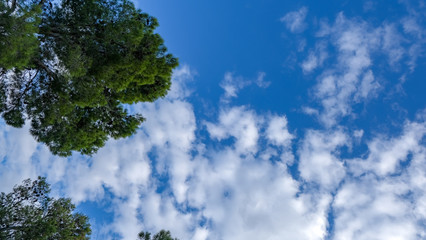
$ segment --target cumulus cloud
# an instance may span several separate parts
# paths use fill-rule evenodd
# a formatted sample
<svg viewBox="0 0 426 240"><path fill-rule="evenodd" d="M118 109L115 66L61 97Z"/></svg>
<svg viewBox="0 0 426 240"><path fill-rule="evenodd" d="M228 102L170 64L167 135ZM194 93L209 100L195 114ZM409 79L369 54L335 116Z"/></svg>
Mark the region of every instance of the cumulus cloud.
<svg viewBox="0 0 426 240"><path fill-rule="evenodd" d="M347 135L341 131L328 132L324 132L313 130L308 130L304 138L303 143L299 151L299 169L301 177L310 183L317 184L321 188L331 191L338 186L340 182L345 176L346 172L343 163L339 158L337 150L341 147L349 144Z"/></svg>
<svg viewBox="0 0 426 240"><path fill-rule="evenodd" d="M337 18L335 24L331 26L323 26L318 35L322 37L329 36L338 53L337 60L339 64L332 68L325 71L318 79L318 84L315 91L315 95L321 102L323 110L320 116L321 122L328 126L335 125L338 118L351 114L351 108L352 102L356 99L360 101L366 98L378 89L379 84L375 78L374 74L370 68L372 63L371 55L373 50L377 48L380 43L380 33L376 30L371 28L365 23L347 19L341 12Z"/></svg>
<svg viewBox="0 0 426 240"><path fill-rule="evenodd" d="M212 222L211 239L280 239L284 238L293 239L320 239L325 233L325 218L323 206L319 203L314 205L304 199L295 197L299 186L286 171L286 167L281 164L272 164L268 161L258 161L251 157L242 158L229 149L222 153L208 159L215 161L210 165L206 165L194 179L193 185L194 191L190 196L201 196L191 201L202 204L204 216ZM307 231L308 228L315 231ZM315 219L318 221L309 221Z"/></svg>
<svg viewBox="0 0 426 240"><path fill-rule="evenodd" d="M413 207L414 203L402 196L410 191L405 184L401 183L396 179L378 180L369 174L356 181L349 181L344 184L336 196L334 204L335 222L335 230L334 239L358 239L362 240L399 239L410 240L421 239L425 236L419 238L418 234L422 232L422 228L418 225L417 220L413 215L416 211Z"/></svg>
<svg viewBox="0 0 426 240"><path fill-rule="evenodd" d="M191 93L185 84L192 79L194 72L190 70L188 66L183 66L174 72L174 85L168 97L151 104L140 104L129 107L131 112L141 112L147 119L136 135L126 139L108 141L105 147L91 158L75 154L67 159L52 156L44 145L38 144L28 132L28 127L21 129L14 129L2 124L2 158L2 167L0 173L2 191L9 189L15 184L29 177L34 178L39 175L47 176L49 182L53 184L55 194L65 194L77 203L88 201L97 202L110 197L114 216L112 223L97 232L104 234L103 238L107 239L111 237L111 233L115 232L125 239L133 239L142 228L140 208L143 190L153 191L153 187L157 184L151 177L156 174L163 174L170 170L173 175L172 187L177 199L182 198L179 194L185 190L181 188L187 174L185 166L188 152L194 139L195 120L191 104L183 100ZM178 231L173 228L180 236L189 237L185 231L187 228L183 227ZM156 164L152 164L153 159L151 155L155 156ZM172 159L181 159L178 164ZM161 151L155 151L156 147L161 147ZM56 190L56 183L62 187Z"/></svg>
<svg viewBox="0 0 426 240"><path fill-rule="evenodd" d="M195 123L190 104L174 99L166 99L150 106L141 106L149 116L162 116L160 122L154 121L133 138L112 142L91 160L77 155L62 163L66 168L57 179L66 187L62 190L77 201L98 201L106 197L106 190L111 194L111 208L114 218L104 231L106 240L113 232L124 238L134 238L135 234L142 229L155 232L162 228L170 229L177 237L188 239L272 239L319 240L330 234L335 239L418 239L426 236L421 224L426 218L426 162L426 149L422 141L426 131L424 122L407 122L401 135L392 137L378 136L370 141L367 157L363 159L347 159L345 165L339 154L339 149L349 144L349 136L342 130L328 131L308 130L298 148L298 170L303 181L294 180L286 161L281 161L280 155L290 154L294 135L289 132L287 118L279 115L260 115L246 107L224 108L216 120L212 120L204 124L214 145L208 146L194 138ZM27 169L40 169L39 175L50 170L39 165L49 166L58 160L44 154L42 149L33 148L25 157L39 156L37 161L31 161ZM169 175L168 186L159 192L158 188L163 184L154 176L154 171ZM171 106L188 113L179 120L169 120L174 114ZM327 233L329 211L333 211L335 232ZM20 138L3 140L19 146L27 143ZM397 165L409 160L407 170L399 171ZM319 185L318 190L307 188L300 188L305 183ZM270 147L262 148L256 147L263 141L270 143ZM26 177L31 173L10 172L16 176ZM11 164L10 160L5 159L2 164ZM360 130L353 135L363 135ZM233 141L225 145L221 141ZM330 194L335 191L335 198ZM348 171L355 176L347 175Z"/></svg>
<svg viewBox="0 0 426 240"><path fill-rule="evenodd" d="M318 239L326 233L326 211L330 197L324 196L323 202L312 201L309 193L298 196L299 183L293 179L287 167L292 157L291 147L293 136L289 131L287 117L270 114L266 116L259 115L247 107L222 107L217 120L207 121L197 127L193 107L185 98L190 94L184 84L194 76L189 68L183 67L174 73L175 86L168 97L153 103L130 106L130 111L143 113L147 120L135 136L130 138L110 141L93 157L74 155L68 159L53 157L44 146L37 144L25 129L15 129L4 126L2 142L3 165L1 177L4 182L11 182L10 186L2 185L6 190L23 178L46 174L54 187L55 194L64 194L77 203L89 201L98 202L109 199L109 207L113 217L110 222L95 231L98 237L105 239L116 237L132 239L140 230L157 231L163 228L171 230L175 236L184 239L227 239L232 238L249 239L255 236L267 239L271 236L286 236L292 239ZM200 142L196 137L197 128L206 128L212 145L208 146L204 141ZM255 84L263 84L264 74L259 74ZM269 147L259 150L259 142L269 142ZM224 146L221 141L232 141ZM159 180L166 175L168 180ZM26 151L18 150L26 146ZM25 163L25 168L17 166Z"/></svg>
<svg viewBox="0 0 426 240"><path fill-rule="evenodd" d="M266 116L259 115L247 107L222 107L217 120L207 121L198 127L205 127L213 144L209 146L197 140L195 134L197 127L192 105L180 96L186 92L184 85L173 88L181 94L171 96L152 104L140 104L132 107L132 111L143 112L147 120L138 133L130 138L116 141L112 140L92 158L76 155L59 162L63 170L53 177L48 179L51 183L63 186L60 190L76 202L97 201L107 198L111 200L109 208L113 215L112 221L101 229L96 230L97 236L108 240L113 236L131 239L142 229L154 232L163 228L171 230L174 235L183 239L272 239L280 239L284 237L297 240L321 239L326 233L327 220L326 213L331 199L329 195L312 196L308 193L299 194L299 183L293 179L287 166L290 161L284 161L292 156L291 147L293 136L289 131L287 117L270 114ZM11 175L21 177L44 175L56 160L38 146L28 133L24 131L22 135L14 134L17 138L2 139L21 148L26 143L22 137L26 137L33 146L23 158L29 169L34 169L33 173L14 171L10 171ZM263 150L258 147L259 142L268 142L269 146ZM167 182L158 180L163 176L167 176ZM224 146L221 141L232 141ZM38 161L29 161L33 155ZM3 152L6 156L14 152ZM183 69L177 73L186 73ZM6 160L6 165L13 161ZM46 166L40 167L40 162Z"/></svg>
<svg viewBox="0 0 426 240"><path fill-rule="evenodd" d="M188 87L189 83L193 81L194 76L198 75L197 74L195 70L191 69L189 65L185 64L183 66L173 71L173 83L169 92L166 96L167 99L184 99L190 96L192 92L191 88Z"/></svg>
<svg viewBox="0 0 426 240"><path fill-rule="evenodd" d="M238 151L246 153L247 152L257 152L257 143L259 136L258 129L259 119L257 119L252 111L248 111L243 108L245 107L238 107L224 110L220 113L219 120L219 124L206 123L207 129L211 137L220 140L222 140L231 136L235 138L235 147Z"/></svg>
<svg viewBox="0 0 426 240"><path fill-rule="evenodd" d="M417 15L413 14L400 22L405 35L400 32L398 23L385 23L375 26L359 19L347 19L342 12L332 24L322 23L317 35L318 42L305 52L303 62L299 65L308 78L315 71L320 72L312 94L321 108L304 107L301 111L319 118L324 127L297 131L285 114L258 113L249 106L234 106L229 103L243 88L253 85L269 87L265 72L261 72L252 80L227 71L220 85L225 91L217 110L217 119L203 119L195 115L194 105L188 100L193 91L187 86L197 74L187 64L174 72L172 89L167 97L156 102L128 106L129 112L141 112L147 120L135 135L127 139L111 140L93 157L74 155L68 158L53 157L45 146L37 144L28 132L28 128L14 129L2 123L0 127L0 191L10 191L13 185L28 177L47 176L54 189L54 194L70 197L77 203L108 201L112 219L97 231L102 239L134 239L140 230L155 232L161 229L168 229L180 239L208 240L225 239L284 239L301 240L344 239L426 239L426 157L424 112L414 121L407 120L401 130L401 134L371 134L362 129L353 129L339 126L339 119L352 114L352 106L374 98L382 86L373 67L376 54L386 56L388 65L394 68L408 59L415 59L416 43L408 46L406 34L418 39L425 34L419 25ZM289 13L281 19L292 33L300 33L306 29L307 8L303 7L297 11ZM365 143L366 150L346 156L353 143L361 145Z"/></svg>
<svg viewBox="0 0 426 240"><path fill-rule="evenodd" d="M274 144L280 146L289 146L291 142L290 142L294 137L288 130L288 122L286 117L284 116L275 116L271 118L269 125L266 131L266 135L269 141Z"/></svg>
<svg viewBox="0 0 426 240"><path fill-rule="evenodd" d="M403 134L397 138L386 139L386 137L379 137L374 139L368 143L369 155L367 159L358 159L350 161L348 163L352 170L356 175L360 175L366 172L372 172L381 177L385 176L389 174L393 174L400 170L400 164L407 159L408 154L417 152L421 147L421 141L426 133L426 127L423 123L409 122L404 127Z"/></svg>
<svg viewBox="0 0 426 240"><path fill-rule="evenodd" d="M425 168L426 164L426 147L423 140L426 133L425 122L407 122L401 134L396 136L388 137L381 135L374 138L368 144L368 153L365 158L347 159L348 170L357 178L347 178L336 195L333 205L335 220L335 226L334 239L423 239L426 235L424 222L426 218L425 209L426 190L425 192L426 180Z"/></svg>
<svg viewBox="0 0 426 240"><path fill-rule="evenodd" d="M303 7L298 10L293 12L288 13L279 20L285 24L289 31L293 32L294 33L298 33L302 32L306 29L306 25L305 20L308 10L306 7Z"/></svg>
<svg viewBox="0 0 426 240"><path fill-rule="evenodd" d="M0 125L0 184L0 191L9 192L17 182L18 183L28 177L37 177L37 168L33 165L33 161L32 157L37 150L37 145L32 136L28 134L29 129L28 125L21 129L18 129L8 126L2 121ZM23 166L27 166L24 169Z"/></svg>
<svg viewBox="0 0 426 240"><path fill-rule="evenodd" d="M326 211L331 198L326 195L317 196L316 201L312 201L313 197L308 193L299 195L299 183L292 178L285 162L271 159L280 159L277 154L288 154L293 136L288 130L286 116L261 116L246 107L234 107L220 112L217 121L205 123L211 138L221 141L233 140L233 143L224 145L218 142L219 146L212 149L206 149L196 162L197 167L189 181L188 202L191 206L202 209L201 214L211 225L209 238L214 239L321 239L326 233ZM256 147L265 138L277 150L270 154L265 154L270 157L258 159L254 156L259 156L270 150L269 148L260 149Z"/></svg>

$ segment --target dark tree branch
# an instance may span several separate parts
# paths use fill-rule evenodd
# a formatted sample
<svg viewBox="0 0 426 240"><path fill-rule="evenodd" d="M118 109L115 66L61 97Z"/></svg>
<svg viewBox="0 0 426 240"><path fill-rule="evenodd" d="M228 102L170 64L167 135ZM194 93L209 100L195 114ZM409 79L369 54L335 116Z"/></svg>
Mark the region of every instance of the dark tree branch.
<svg viewBox="0 0 426 240"><path fill-rule="evenodd" d="M39 73L39 71L38 69L35 75L34 75L26 85L26 86L20 97L21 98L23 97L30 88L33 82Z"/></svg>
<svg viewBox="0 0 426 240"><path fill-rule="evenodd" d="M41 60L37 59L35 60L35 64L36 64L46 72L49 77L53 78L53 79L57 77L55 73L47 66L41 61Z"/></svg>
<svg viewBox="0 0 426 240"><path fill-rule="evenodd" d="M12 4L11 7L10 12L13 12L16 8L16 0L12 0Z"/></svg>

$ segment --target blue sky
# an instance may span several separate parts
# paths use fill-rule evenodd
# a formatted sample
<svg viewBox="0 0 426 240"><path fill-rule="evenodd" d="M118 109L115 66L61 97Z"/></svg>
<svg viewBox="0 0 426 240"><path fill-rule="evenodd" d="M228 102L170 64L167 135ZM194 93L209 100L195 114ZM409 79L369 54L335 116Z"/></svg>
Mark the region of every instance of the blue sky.
<svg viewBox="0 0 426 240"><path fill-rule="evenodd" d="M178 57L181 64L174 72L172 89L167 97L154 103L129 106L129 111L142 113L147 119L135 136L110 142L92 157L75 154L68 158L53 157L46 147L35 142L27 128L15 129L0 123L0 191L10 191L13 185L28 177L45 176L52 185L54 195L71 197L78 205L78 210L89 215L93 228L93 239L135 239L140 230L155 232L161 229L168 229L181 240L274 239L308 240L333 239L337 240L426 239L426 99L424 95L426 70L425 52L426 42L426 2L415 0L385 1L280 1L276 0L252 1L147 0L136 2L137 7L158 18L160 26L157 30L163 37L170 52Z"/></svg>

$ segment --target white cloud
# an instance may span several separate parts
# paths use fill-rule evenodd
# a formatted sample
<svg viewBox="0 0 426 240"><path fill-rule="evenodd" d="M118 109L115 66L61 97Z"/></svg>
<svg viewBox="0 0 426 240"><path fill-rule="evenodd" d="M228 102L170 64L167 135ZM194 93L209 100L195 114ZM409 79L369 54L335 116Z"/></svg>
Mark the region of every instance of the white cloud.
<svg viewBox="0 0 426 240"><path fill-rule="evenodd" d="M251 86L249 85L256 84L258 87L263 88L267 88L270 84L271 83L265 80L266 73L262 72L258 72L258 75L256 79L252 80L246 79L240 76L234 76L234 73L230 72L226 72L224 76L224 78L220 84L221 88L223 88L225 92L223 97L222 97L221 101L227 103L229 102L231 98L236 98L239 91L246 87Z"/></svg>
<svg viewBox="0 0 426 240"><path fill-rule="evenodd" d="M406 161L407 154L417 152L420 148L420 142L426 133L426 127L424 124L413 122L409 122L404 126L404 130L402 135L396 138L388 139L384 137L379 137L374 139L368 143L369 155L367 159L357 159L348 161L351 171L357 175L360 175L366 172L372 172L382 177L391 174L396 173L400 168L399 166L402 161Z"/></svg>
<svg viewBox="0 0 426 240"><path fill-rule="evenodd" d="M354 142L358 144L360 144L362 139L363 139L364 134L364 130L362 129L357 129L359 130L354 130L352 134Z"/></svg>
<svg viewBox="0 0 426 240"><path fill-rule="evenodd" d="M258 87L265 88L270 87L268 86L272 83L265 80L266 74L265 72L259 72L257 77L255 81L254 82Z"/></svg>
<svg viewBox="0 0 426 240"><path fill-rule="evenodd" d="M225 93L225 98L227 98L236 97L239 90L247 85L247 84L241 77L235 78L231 72L226 72L223 80L220 86L224 89Z"/></svg>
<svg viewBox="0 0 426 240"><path fill-rule="evenodd" d="M408 62L411 71L415 70L417 60L419 57L424 55L424 46L426 42L424 36L426 35L426 31L420 26L418 22L421 21L422 17L420 14L413 10L412 9L412 14L402 19L401 22L405 33L413 37L415 42L409 47L408 54L410 58Z"/></svg>
<svg viewBox="0 0 426 240"><path fill-rule="evenodd" d="M319 116L319 111L316 109L309 107L303 106L301 110L304 114L315 116Z"/></svg>
<svg viewBox="0 0 426 240"><path fill-rule="evenodd" d="M145 218L144 227L153 231L163 228L171 229L177 236L195 239L264 239L321 239L325 234L327 223L326 213L331 199L329 195L311 196L309 192L298 196L298 183L291 177L284 162L275 162L270 159L278 154L289 154L292 136L288 131L286 116L261 116L246 107L223 108L216 121L204 123L211 138L221 141L233 141L225 146L218 142L210 148L193 142L192 149L198 149L196 155L176 154L170 146L158 144L157 148L166 158L171 188L162 194L155 192L153 187L143 191L139 213ZM264 154L268 149L260 149L256 146L265 137L280 153ZM181 183L183 191L174 187L176 181L180 181L181 173L173 171L180 168L189 169L184 171L185 181ZM191 228L199 221L207 221L207 228ZM258 155L270 156L261 160L254 158ZM184 211L187 207L197 210L188 212ZM148 126L152 129L156 129L160 126Z"/></svg>
<svg viewBox="0 0 426 240"><path fill-rule="evenodd" d="M203 228L197 228L194 234L193 239L194 240L206 240L209 234L209 231L207 229Z"/></svg>
<svg viewBox="0 0 426 240"><path fill-rule="evenodd" d="M418 233L421 232L421 228L412 216L414 212L410 200L403 197L403 195L408 193L407 188L397 180L391 179L387 179L383 181L377 180L373 176L366 175L359 181L349 181L344 184L336 196L334 204L335 216L335 230L334 239L354 239L365 240L398 239L411 240L420 239Z"/></svg>
<svg viewBox="0 0 426 240"><path fill-rule="evenodd" d="M325 42L320 42L316 44L315 50L311 50L307 58L302 64L301 66L304 72L305 73L309 73L316 69L316 68L321 67L323 63L327 57L328 53L327 54L326 47L327 47Z"/></svg>
<svg viewBox="0 0 426 240"><path fill-rule="evenodd" d="M405 33L411 34L418 38L420 38L423 36L424 32L424 31L420 25L418 24L416 16L407 16L401 20L402 25Z"/></svg>
<svg viewBox="0 0 426 240"><path fill-rule="evenodd" d="M287 126L288 122L286 117L285 116L279 117L281 116L275 116L271 118L269 125L266 131L266 136L271 143L280 146L289 146L291 142L290 142L294 137L293 135L288 132Z"/></svg>
<svg viewBox="0 0 426 240"><path fill-rule="evenodd" d="M186 85L196 73L186 65L174 71L172 90L167 97L156 102L128 107L133 112L141 112L147 119L136 135L126 139L112 140L93 157L75 155L67 159L51 156L46 147L37 144L28 133L28 128L16 129L0 125L0 154L2 158L0 172L1 191L9 191L13 185L28 177L43 175L54 185L54 194L62 193L78 202L111 200L112 222L97 232L106 235L99 238L108 239L113 232L125 239L134 239L140 230L155 232L164 228L180 239L208 240L225 239L262 239L323 240L328 236L332 239L426 239L424 224L426 217L426 152L424 140L426 127L420 116L417 122L406 122L399 136L376 135L369 140L363 129L353 130L338 127L338 119L352 114L352 105L373 98L381 86L372 67L375 62L373 55L377 53L387 55L389 66L398 66L416 45L409 51L404 50L405 38L399 33L397 24L388 23L375 27L365 22L347 18L340 14L332 25L323 24L317 35L320 40L307 53L307 57L300 65L306 74L324 66L313 94L322 107L318 110L308 107L303 108L304 112L320 118L326 129L308 129L299 139L290 129L286 115L260 114L246 106L231 106L229 99L237 97L240 90L254 84L260 87L268 87L270 83L265 80L265 73L259 72L256 78L249 80L229 72L225 73L221 86L225 92L219 107L217 119L200 119L195 116L194 106L187 100L192 92ZM283 16L283 21L291 32L300 33L306 29L307 7ZM340 152L352 147L353 142L361 144L367 141L368 151L343 160ZM403 24L405 32L414 36L424 33L408 18ZM327 233L329 211L333 211L334 232ZM330 47L336 50L336 57L328 51Z"/></svg>
<svg viewBox="0 0 426 240"><path fill-rule="evenodd" d="M302 67L303 71L308 73L312 71L316 68L317 68L319 64L318 60L319 61L318 57L311 52L306 60L302 63Z"/></svg>
<svg viewBox="0 0 426 240"><path fill-rule="evenodd" d="M364 134L364 130L360 129L358 130L354 130L353 135L356 139L358 139L362 138L362 137Z"/></svg>
<svg viewBox="0 0 426 240"><path fill-rule="evenodd" d="M173 75L173 79L170 91L169 92L166 96L167 99L185 99L185 98L190 96L192 92L190 88L188 88L188 83L192 81L193 81L193 77L198 74L195 71L189 67L189 65L184 64L183 66L179 68L174 70Z"/></svg>
<svg viewBox="0 0 426 240"><path fill-rule="evenodd" d="M308 130L305 136L302 144L298 151L299 151L299 170L302 178L311 183L317 184L322 188L330 191L337 187L340 182L345 176L346 172L342 162L339 159L337 148L350 144L347 135L340 131L330 132L323 132L312 130Z"/></svg>
<svg viewBox="0 0 426 240"><path fill-rule="evenodd" d="M373 70L373 66L377 61L374 56L384 54L388 56L388 64L393 68L402 62L405 56L409 54L402 44L404 38L393 23L384 23L376 27L366 22L356 19L349 19L345 17L343 13L339 13L333 25L321 21L320 29L317 33L318 40L314 49L310 51L308 57L301 65L304 72L308 73L324 63L324 59L327 57L336 62L330 65L326 65L321 74L317 77L318 83L313 90L314 96L321 104L322 107L319 112L319 120L327 127L332 127L339 123L340 119L349 115L353 115L352 106L355 104L363 103L375 97L380 89L382 84L377 80L377 77ZM333 47L336 52L331 52ZM330 49L324 47L330 45Z"/></svg>
<svg viewBox="0 0 426 240"><path fill-rule="evenodd" d="M298 33L302 32L306 29L306 25L305 20L308 10L306 7L302 7L297 11L287 13L284 17L283 16L280 20L286 24L286 26L290 31L294 33Z"/></svg>
<svg viewBox="0 0 426 240"><path fill-rule="evenodd" d="M383 51L388 54L388 60L389 64L393 67L399 62L400 62L406 53L406 50L403 48L402 43L404 40L400 33L398 33L397 27L393 24L385 24L382 28L382 39L383 43L382 44Z"/></svg>
<svg viewBox="0 0 426 240"><path fill-rule="evenodd" d="M334 239L358 239L362 240L373 239L424 239L426 235L424 223L426 219L426 190L426 147L423 140L426 133L426 127L424 122L407 122L401 134L394 137L378 136L368 143L369 150L365 159L350 159L346 161L349 170L356 178L347 179L338 191L333 204L335 220L335 228ZM400 166L404 163L405 167Z"/></svg>
<svg viewBox="0 0 426 240"><path fill-rule="evenodd" d="M355 94L354 96L354 100L359 102L365 99L368 99L372 94L373 96L380 87L380 84L376 81L374 76L371 70L369 70L365 72L361 78L359 83L358 90Z"/></svg>
<svg viewBox="0 0 426 240"><path fill-rule="evenodd" d="M38 145L28 133L28 129L15 129L4 126L2 141L3 166L1 176L3 181L2 188L6 191L24 178L47 174L49 182L53 184L55 194L64 193L78 203L86 201L102 201L107 198L112 202L110 208L114 217L111 223L96 231L98 237L109 239L114 232L125 239L133 238L141 230L157 231L163 228L171 230L174 235L182 239L213 239L220 236L228 238L236 234L247 239L256 236L248 232L255 231L266 239L273 232L278 236L288 236L293 239L320 239L312 236L308 238L304 229L309 218L322 219L320 228L316 222L307 224L324 235L325 227L324 210L315 213L307 209L316 209L316 205L297 198L298 185L289 174L284 162L271 163L270 158L289 159L292 155L290 147L292 136L288 131L286 117L272 115L264 117L245 107L235 107L222 109L217 122L209 122L205 125L213 140L234 139L234 143L227 147L216 151L195 139L196 123L192 105L184 99L189 94L184 83L192 77L191 71L184 67L175 72L175 85L168 97L151 104L140 104L130 107L130 111L143 113L147 120L138 133L130 138L110 141L91 159L77 154L67 159L52 157L44 146ZM157 188L163 183L158 182L154 174L168 175L168 187L162 192L157 192ZM260 138L269 141L273 145L259 153L258 144ZM252 82L265 87L264 73L259 73L258 78ZM204 219L209 223L204 227L194 227ZM256 154L264 156L262 161L253 158ZM228 227L233 221L237 224L235 229ZM187 212L188 208L197 210ZM283 227L283 222L289 226Z"/></svg>
<svg viewBox="0 0 426 240"><path fill-rule="evenodd" d="M207 166L205 171L200 172L193 181L197 181L197 191L205 191L203 202L203 215L212 221L212 239L219 239L321 239L321 235L324 235L325 229L323 223L325 219L323 212L309 211L313 209L323 209L317 205L310 207L310 202L304 203L302 199L296 198L297 184L286 172L286 168L279 164L275 166L266 161L260 162L249 158L241 159L237 156L231 154L223 160L233 162L233 168L229 171L229 163L213 169ZM317 231L313 234L305 229L311 229ZM224 175L223 171L229 173ZM315 219L320 221L309 221Z"/></svg>
<svg viewBox="0 0 426 240"><path fill-rule="evenodd" d="M320 32L320 36L330 35L333 42L338 51L337 61L340 63L335 69L326 70L319 78L319 82L317 87L316 96L322 103L323 109L320 119L326 126L331 126L335 124L338 119L351 113L351 102L356 94L361 99L366 97L377 89L378 84L375 80L372 72L369 68L371 64L370 51L376 47L380 39L378 34L374 31L370 30L364 23L359 23L346 19L343 14L339 14L334 25L330 27L324 27ZM367 72L368 74L363 81L361 79Z"/></svg>
<svg viewBox="0 0 426 240"><path fill-rule="evenodd" d="M219 116L219 124L206 123L207 129L211 137L216 139L221 140L225 139L229 137L234 137L236 140L235 147L238 151L243 152L249 152L253 153L257 151L257 142L259 137L258 128L259 121L256 117L252 111L248 111L243 107L234 107L234 108L223 110L222 111Z"/></svg>
<svg viewBox="0 0 426 240"><path fill-rule="evenodd" d="M402 77L406 76L407 72L400 66L409 67L409 71L413 72L418 58L424 54L423 47L426 41L424 39L425 31L419 22L423 21L424 16L417 8L409 8L409 14L396 22L387 21L377 24L372 24L357 18L350 19L339 13L332 25L325 21L320 21L320 28L316 34L317 38L315 45L309 50L307 55L300 65L305 74L310 73L319 67L323 66L322 73L317 76L318 83L313 90L313 94L316 100L322 103L318 113L319 120L326 127L336 126L343 117L354 115L352 105L365 103L377 96L380 91L395 79L387 79L377 73L376 67L388 67L390 71L398 72L403 70ZM382 55L386 56L388 66L383 65ZM399 82L397 87L401 87ZM423 6L419 8L424 10Z"/></svg>
<svg viewBox="0 0 426 240"><path fill-rule="evenodd" d="M19 183L26 178L30 177L34 178L37 177L36 167L32 163L36 161L32 158L37 150L37 145L32 136L28 134L29 130L28 124L21 129L18 129L8 126L2 121L0 128L0 184L0 191L10 192L14 185Z"/></svg>
<svg viewBox="0 0 426 240"><path fill-rule="evenodd" d="M418 239L426 236L421 224L426 218L426 150L422 143L426 130L423 122L407 122L401 135L392 138L379 136L370 141L368 156L363 160L346 160L351 174L364 173L355 179L345 174L347 170L339 155L339 149L350 143L349 137L342 131L328 131L308 130L298 150L301 181L293 180L285 161L276 160L281 151L291 154L291 142L294 137L289 131L286 116L259 115L246 107L225 108L219 115L217 120L207 123L211 138L223 141L234 140L225 146L220 143L208 147L194 138L195 122L190 104L182 101L165 99L151 106L139 106L145 110L146 116L162 116L157 119L150 117L144 129L132 138L109 142L92 160L76 156L63 163L67 170L57 177L65 187L67 195L78 201L104 199L106 190L112 193L113 222L100 231L105 239L114 231L126 239L132 239L141 230L155 232L163 228L171 230L174 236L184 239L274 239L317 240L324 239L327 234L328 212L332 208L334 219L333 239ZM40 164L53 167L57 159L47 156L42 148L29 151L25 157L39 156L37 161L30 162L26 169L36 169L36 175L50 170L48 166L44 169ZM151 173L156 168L169 175L169 186L162 192L157 192L157 187L161 185ZM2 140L20 148L29 142L22 141L23 135ZM410 160L410 165L400 175L394 176L398 163ZM304 182L320 184L319 191L307 188L301 192L300 187ZM277 151L257 147L261 141L268 141ZM175 115L171 106L188 116L171 119ZM15 172L10 173L20 178L30 173ZM334 199L328 191L337 191ZM359 161L370 162L366 164L352 164ZM3 160L3 164L11 164L10 160ZM391 166L382 168L382 163ZM156 153L148 155L154 148ZM361 135L360 130L353 135ZM197 225L204 221L204 226Z"/></svg>
<svg viewBox="0 0 426 240"><path fill-rule="evenodd" d="M143 124L141 130L135 135L126 139L108 141L105 147L91 158L76 154L69 158L52 157L44 145L38 145L28 131L28 127L21 129L16 129L4 126L2 133L3 163L0 174L1 182L10 184L2 184L1 188L9 189L15 184L28 177L34 178L38 175L47 175L49 182L53 184L58 183L63 186L61 192L72 198L75 203L86 201L99 201L107 197L106 191L112 194L111 198L115 216L112 223L103 230L99 231L107 236L112 232L118 233L126 239L134 238L142 228L139 211L141 203L141 193L148 191L153 186L152 177L153 167L161 173L169 171L173 174L172 187L177 199L182 198L185 191L182 187L188 170L188 153L194 140L195 120L191 104L182 100L191 93L185 86L186 82L191 80L193 73L189 67L185 66L175 71L172 90L169 95L153 104L139 104L130 108L130 112L140 112L148 119ZM150 153L157 148L161 148L157 155L157 164L152 166ZM180 234L185 237L185 228L181 228ZM53 191L58 194L57 189Z"/></svg>

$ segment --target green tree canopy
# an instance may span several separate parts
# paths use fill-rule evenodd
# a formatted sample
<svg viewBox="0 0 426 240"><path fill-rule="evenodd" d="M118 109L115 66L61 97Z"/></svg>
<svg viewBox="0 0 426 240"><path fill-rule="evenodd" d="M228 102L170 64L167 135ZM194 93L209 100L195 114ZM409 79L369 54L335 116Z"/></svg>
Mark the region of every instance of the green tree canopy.
<svg viewBox="0 0 426 240"><path fill-rule="evenodd" d="M151 238L151 233L147 232L140 232L138 236L138 239L141 240L179 240L176 238L172 238L170 231L162 230L156 234Z"/></svg>
<svg viewBox="0 0 426 240"><path fill-rule="evenodd" d="M166 95L170 88L172 71L178 64L177 59L168 53L160 35L153 32L158 25L157 20L135 8L132 2L125 0L62 0L57 4L43 0L9 0L0 2L0 112L6 123L15 127L22 127L28 119L31 123L31 133L37 141L45 143L54 154L66 156L77 150L85 155L95 153L111 137L116 139L133 135L144 119L140 114L129 114L123 105L141 102L151 102Z"/></svg>
<svg viewBox="0 0 426 240"><path fill-rule="evenodd" d="M40 239L51 240L56 240L89 239L91 231L87 216L77 213L73 213L75 207L68 198L53 199L48 196L50 189L44 178L39 178L33 182L29 179L25 180L22 185L15 186L12 192L7 194L2 192L0 195L0 239L27 239L36 240Z"/></svg>

